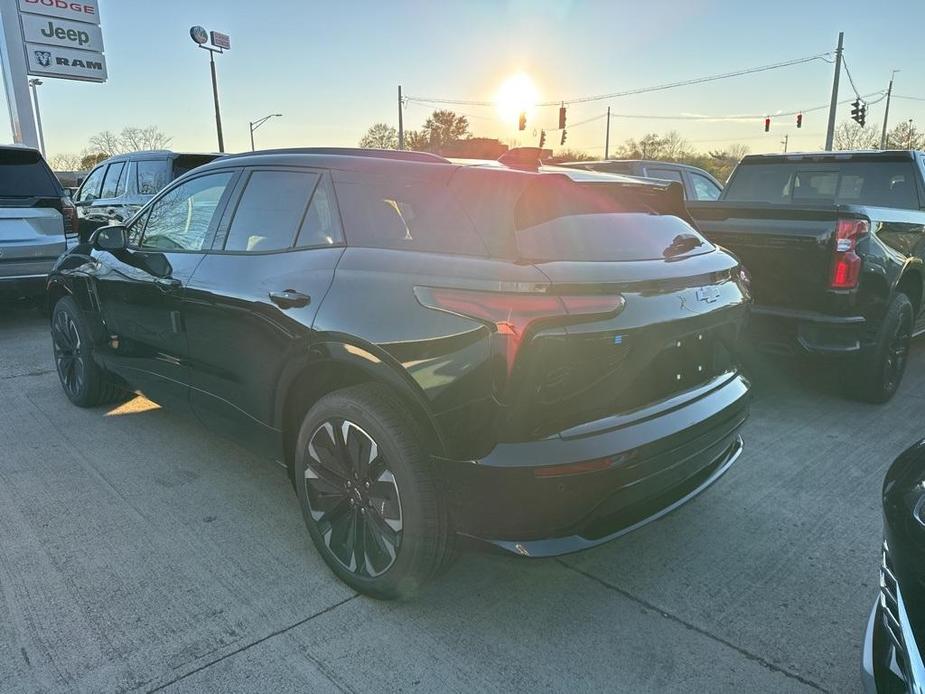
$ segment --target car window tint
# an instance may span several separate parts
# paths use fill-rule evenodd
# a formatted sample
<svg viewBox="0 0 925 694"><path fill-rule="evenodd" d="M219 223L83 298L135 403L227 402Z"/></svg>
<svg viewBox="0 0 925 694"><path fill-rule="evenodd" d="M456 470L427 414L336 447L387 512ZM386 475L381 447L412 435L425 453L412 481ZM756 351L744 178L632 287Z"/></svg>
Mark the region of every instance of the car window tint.
<svg viewBox="0 0 925 694"><path fill-rule="evenodd" d="M221 198L233 174L228 172L197 177L187 181L169 191L155 202L147 213L148 217L140 247L168 251L198 251L206 247L212 221Z"/></svg>
<svg viewBox="0 0 925 694"><path fill-rule="evenodd" d="M100 198L114 198L117 194L118 182L122 174L125 165L124 162L117 162L110 165L105 175L102 187L100 194Z"/></svg>
<svg viewBox="0 0 925 694"><path fill-rule="evenodd" d="M471 255L486 255L485 247L466 214L444 183L413 178L387 177L370 174L352 173L334 180L348 244L355 246L374 247Z"/></svg>
<svg viewBox="0 0 925 694"><path fill-rule="evenodd" d="M98 198L105 171L107 167L101 166L92 171L85 180L78 194L77 199L78 202L89 202Z"/></svg>
<svg viewBox="0 0 925 694"><path fill-rule="evenodd" d="M713 181L702 175L690 171L690 175L694 191L694 196L696 200L714 200L718 199L722 191Z"/></svg>
<svg viewBox="0 0 925 694"><path fill-rule="evenodd" d="M165 158L161 160L146 160L138 161L136 166L137 189L140 194L153 195L162 189L169 182L169 171L168 162Z"/></svg>
<svg viewBox="0 0 925 694"><path fill-rule="evenodd" d="M334 196L333 187L328 177L323 177L317 186L299 232L296 245L301 247L331 245L342 242L342 233L339 214Z"/></svg>
<svg viewBox="0 0 925 694"><path fill-rule="evenodd" d="M0 153L0 197L60 196L62 192L60 185L38 151L25 149L4 148Z"/></svg>
<svg viewBox="0 0 925 694"><path fill-rule="evenodd" d="M647 167L647 176L653 178L682 182L682 176L680 172L676 170L663 168L651 168Z"/></svg>
<svg viewBox="0 0 925 694"><path fill-rule="evenodd" d="M254 171L249 178L234 215L225 245L225 250L261 252L291 248L319 176L312 172L270 171Z"/></svg>
<svg viewBox="0 0 925 694"><path fill-rule="evenodd" d="M117 197L122 196L126 190L128 177L131 166L131 162L126 162L120 174L116 188L115 195Z"/></svg>

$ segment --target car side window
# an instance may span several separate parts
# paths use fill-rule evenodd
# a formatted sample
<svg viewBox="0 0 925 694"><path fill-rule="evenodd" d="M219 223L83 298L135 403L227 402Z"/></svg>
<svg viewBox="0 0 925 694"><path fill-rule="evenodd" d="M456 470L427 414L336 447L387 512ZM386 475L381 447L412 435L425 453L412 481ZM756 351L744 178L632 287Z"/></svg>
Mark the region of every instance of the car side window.
<svg viewBox="0 0 925 694"><path fill-rule="evenodd" d="M694 191L694 196L696 200L717 200L721 193L721 189L712 181L703 175L692 172L689 173Z"/></svg>
<svg viewBox="0 0 925 694"><path fill-rule="evenodd" d="M165 158L156 160L141 160L136 163L137 190L139 194L147 195L151 195L155 194L163 188L169 181L169 171L168 162Z"/></svg>
<svg viewBox="0 0 925 694"><path fill-rule="evenodd" d="M100 189L107 166L99 166L90 173L84 181L77 197L77 202L91 202L99 197Z"/></svg>
<svg viewBox="0 0 925 694"><path fill-rule="evenodd" d="M339 213L337 207L332 183L327 176L323 176L316 187L307 212L302 222L296 242L296 247L313 247L337 244L342 242L343 238Z"/></svg>
<svg viewBox="0 0 925 694"><path fill-rule="evenodd" d="M315 187L320 177L317 173L306 171L290 171L256 170L250 174L230 226L224 250L256 252L280 250L292 247Z"/></svg>
<svg viewBox="0 0 925 694"><path fill-rule="evenodd" d="M124 162L117 162L109 166L104 178L100 194L100 198L105 199L113 198L117 196L118 183L122 175L125 164Z"/></svg>
<svg viewBox="0 0 925 694"><path fill-rule="evenodd" d="M234 174L230 172L221 172L197 177L186 181L170 190L154 202L146 214L147 219L139 247L143 249L154 249L164 251L201 251L209 245L213 219L223 195Z"/></svg>
<svg viewBox="0 0 925 694"><path fill-rule="evenodd" d="M335 172L335 187L349 245L356 246L481 256L489 253L466 213L444 182L418 177L388 176L355 172Z"/></svg>
<svg viewBox="0 0 925 694"><path fill-rule="evenodd" d="M680 182L683 182L682 176L680 172L676 170L664 168L657 168L647 167L646 172L647 177Z"/></svg>

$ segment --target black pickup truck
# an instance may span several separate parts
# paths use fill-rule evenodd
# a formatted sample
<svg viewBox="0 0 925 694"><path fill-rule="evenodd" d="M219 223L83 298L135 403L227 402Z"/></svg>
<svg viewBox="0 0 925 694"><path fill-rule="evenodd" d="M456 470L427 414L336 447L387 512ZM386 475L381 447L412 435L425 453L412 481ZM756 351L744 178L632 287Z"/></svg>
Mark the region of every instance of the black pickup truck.
<svg viewBox="0 0 925 694"><path fill-rule="evenodd" d="M757 344L773 351L847 357L844 382L855 397L874 402L886 402L896 391L904 373L911 338L923 329L922 308L925 247L925 154L914 151L865 151L746 156L737 166L718 202L688 202L689 210L704 236L737 254L750 273L753 298L752 333Z"/></svg>

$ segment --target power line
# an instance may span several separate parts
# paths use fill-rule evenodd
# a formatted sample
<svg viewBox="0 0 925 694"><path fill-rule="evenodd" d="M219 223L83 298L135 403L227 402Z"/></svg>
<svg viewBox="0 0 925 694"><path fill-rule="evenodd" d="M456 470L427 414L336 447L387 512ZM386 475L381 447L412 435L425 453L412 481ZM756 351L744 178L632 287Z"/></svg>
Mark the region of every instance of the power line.
<svg viewBox="0 0 925 694"><path fill-rule="evenodd" d="M593 102L627 96L666 90L684 86L689 86L788 67L825 59L832 53L826 52L818 54L772 64L748 68L741 70L717 74L651 86L591 96L573 98L562 100L537 103L535 107L545 107ZM411 102L468 106L491 106L494 102L487 101L406 96L405 99Z"/></svg>
<svg viewBox="0 0 925 694"><path fill-rule="evenodd" d="M855 84L852 76L849 69L847 61L843 52L842 58L842 62L844 66L845 72L848 78L850 84L855 93L856 97L859 99L863 98L860 93Z"/></svg>
<svg viewBox="0 0 925 694"><path fill-rule="evenodd" d="M891 98L896 98L900 99L909 100L920 101L925 102L925 97L910 96L893 94Z"/></svg>

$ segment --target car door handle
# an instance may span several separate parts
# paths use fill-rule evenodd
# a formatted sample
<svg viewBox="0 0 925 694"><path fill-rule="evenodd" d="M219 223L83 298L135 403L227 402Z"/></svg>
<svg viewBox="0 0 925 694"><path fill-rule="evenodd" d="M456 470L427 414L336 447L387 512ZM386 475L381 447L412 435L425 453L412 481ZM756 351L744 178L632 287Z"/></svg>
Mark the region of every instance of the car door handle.
<svg viewBox="0 0 925 694"><path fill-rule="evenodd" d="M310 296L291 289L287 289L282 291L273 291L269 292L269 297L273 303L282 308L303 307L310 303Z"/></svg>
<svg viewBox="0 0 925 694"><path fill-rule="evenodd" d="M158 287L166 291L173 291L183 286L180 280L170 277L158 277L153 281Z"/></svg>

